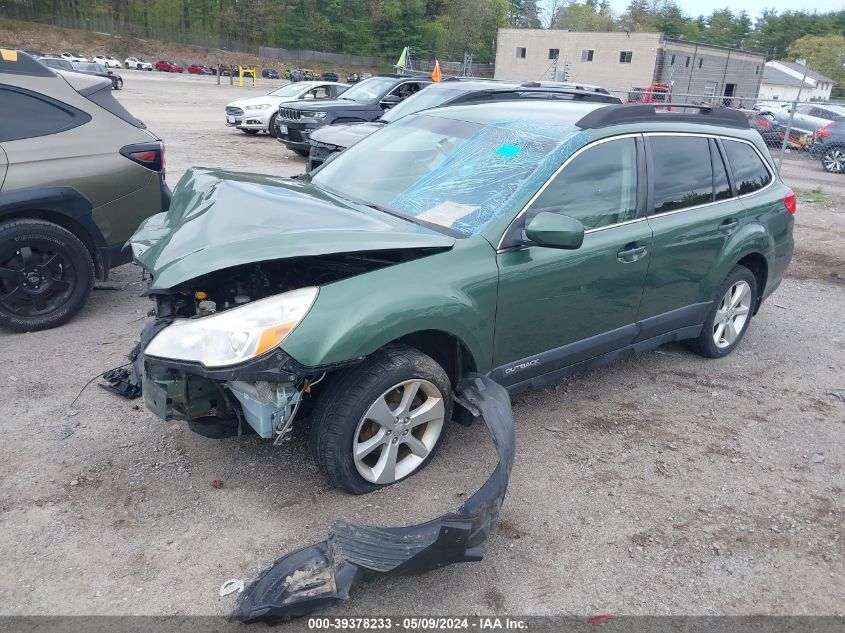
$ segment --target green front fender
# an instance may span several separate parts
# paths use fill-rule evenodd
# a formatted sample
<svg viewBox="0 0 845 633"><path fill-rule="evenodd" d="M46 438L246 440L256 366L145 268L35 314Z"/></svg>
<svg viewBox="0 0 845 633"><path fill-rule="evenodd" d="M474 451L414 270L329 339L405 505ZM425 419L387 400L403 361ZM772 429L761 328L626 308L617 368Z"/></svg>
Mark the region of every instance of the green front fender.
<svg viewBox="0 0 845 633"><path fill-rule="evenodd" d="M452 250L370 272L323 286L315 303L307 315L282 344L283 350L304 366L315 367L345 362L367 356L390 342L419 331L438 330L456 337L466 346L478 371L486 374L491 365L498 276L494 250L486 240L477 236L458 241Z"/></svg>

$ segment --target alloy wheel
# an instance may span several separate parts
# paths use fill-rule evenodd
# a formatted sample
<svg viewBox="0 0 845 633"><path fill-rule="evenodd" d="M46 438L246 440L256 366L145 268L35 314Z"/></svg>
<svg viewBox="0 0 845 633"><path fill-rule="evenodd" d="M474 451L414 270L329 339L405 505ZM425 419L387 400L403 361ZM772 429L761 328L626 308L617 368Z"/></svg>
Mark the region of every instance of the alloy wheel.
<svg viewBox="0 0 845 633"><path fill-rule="evenodd" d="M739 337L743 331L749 319L752 301L753 299L750 285L745 280L740 280L731 286L725 293L715 314L713 326L713 339L717 348L723 349L732 345Z"/></svg>
<svg viewBox="0 0 845 633"><path fill-rule="evenodd" d="M29 246L21 246L13 252L11 257L3 257L0 252L0 303L9 312L25 317L40 316L51 312L62 306L73 293L75 282L70 263L60 252L43 251Z"/></svg>
<svg viewBox="0 0 845 633"><path fill-rule="evenodd" d="M845 172L845 150L837 149L833 149L826 153L822 159L823 165L827 171L837 173Z"/></svg>
<svg viewBox="0 0 845 633"><path fill-rule="evenodd" d="M394 385L373 402L360 421L353 436L353 460L358 473L367 481L381 485L389 484L408 476L420 467L435 447L443 430L445 419L445 407L443 395L433 383L422 379L412 379Z"/></svg>

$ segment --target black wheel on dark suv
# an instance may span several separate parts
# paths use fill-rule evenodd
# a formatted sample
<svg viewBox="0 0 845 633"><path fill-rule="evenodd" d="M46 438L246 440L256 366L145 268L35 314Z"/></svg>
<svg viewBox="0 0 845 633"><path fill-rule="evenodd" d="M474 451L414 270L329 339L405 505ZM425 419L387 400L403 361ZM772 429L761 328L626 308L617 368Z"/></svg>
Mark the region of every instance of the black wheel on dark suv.
<svg viewBox="0 0 845 633"><path fill-rule="evenodd" d="M34 219L20 219L0 224L0 324L17 331L36 331L55 327L67 321L82 307L92 290L94 278L93 260L85 245L71 232L53 223Z"/></svg>

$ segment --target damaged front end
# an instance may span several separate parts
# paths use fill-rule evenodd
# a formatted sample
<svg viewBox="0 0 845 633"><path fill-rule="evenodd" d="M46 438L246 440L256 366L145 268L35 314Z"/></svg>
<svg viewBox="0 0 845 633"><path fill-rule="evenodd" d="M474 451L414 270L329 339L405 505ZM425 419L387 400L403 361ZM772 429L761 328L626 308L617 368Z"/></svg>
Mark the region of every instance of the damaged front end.
<svg viewBox="0 0 845 633"><path fill-rule="evenodd" d="M289 436L293 420L311 389L329 371L339 367L304 367L282 351L281 343L308 313L324 285L450 249L456 239L335 196L302 181L192 167L177 184L169 211L149 218L130 240L136 262L153 276L146 294L155 302L154 321L146 327L132 356L132 369L109 372L104 376L111 390L130 398L142 392L147 408L164 420L186 420L194 431L210 437L225 437L243 431L242 421L262 437L279 441Z"/></svg>
<svg viewBox="0 0 845 633"><path fill-rule="evenodd" d="M498 464L481 488L456 511L421 524L400 528L378 528L339 522L332 527L326 540L284 556L263 572L240 595L231 619L248 623L262 621L272 624L309 614L322 607L340 600L347 600L355 583L366 574L395 575L418 574L456 563L481 560L483 543L491 532L505 495L515 454L515 435L509 397L505 389L487 377L471 374L458 387L455 400L472 414L483 419L497 451Z"/></svg>

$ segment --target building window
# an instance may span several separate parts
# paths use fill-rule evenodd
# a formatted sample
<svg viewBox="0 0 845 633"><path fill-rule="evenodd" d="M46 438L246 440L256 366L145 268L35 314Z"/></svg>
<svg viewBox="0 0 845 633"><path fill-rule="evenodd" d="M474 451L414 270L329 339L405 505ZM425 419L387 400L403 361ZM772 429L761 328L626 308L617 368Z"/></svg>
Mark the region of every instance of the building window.
<svg viewBox="0 0 845 633"><path fill-rule="evenodd" d="M710 98L714 97L716 92L716 82L707 82L703 93L705 97Z"/></svg>
<svg viewBox="0 0 845 633"><path fill-rule="evenodd" d="M685 67L689 67L691 59L688 55L686 58L686 60Z"/></svg>
<svg viewBox="0 0 845 633"><path fill-rule="evenodd" d="M701 68L702 68L703 60L703 58L700 58L699 61L698 67Z"/></svg>
<svg viewBox="0 0 845 633"><path fill-rule="evenodd" d="M622 51L621 53L620 51L619 62L622 63L631 63L632 61L632 52L630 51Z"/></svg>
<svg viewBox="0 0 845 633"><path fill-rule="evenodd" d="M526 56L527 49L524 47L516 47L516 57L519 58L525 58Z"/></svg>
<svg viewBox="0 0 845 633"><path fill-rule="evenodd" d="M676 56L674 53L671 58L670 65L673 66L675 62Z"/></svg>
<svg viewBox="0 0 845 633"><path fill-rule="evenodd" d="M549 49L549 54L548 59L551 60L557 60L559 57L559 49Z"/></svg>
<svg viewBox="0 0 845 633"><path fill-rule="evenodd" d="M584 49L586 50L582 50L582 54L581 59L582 62L593 62L594 50L588 49Z"/></svg>

